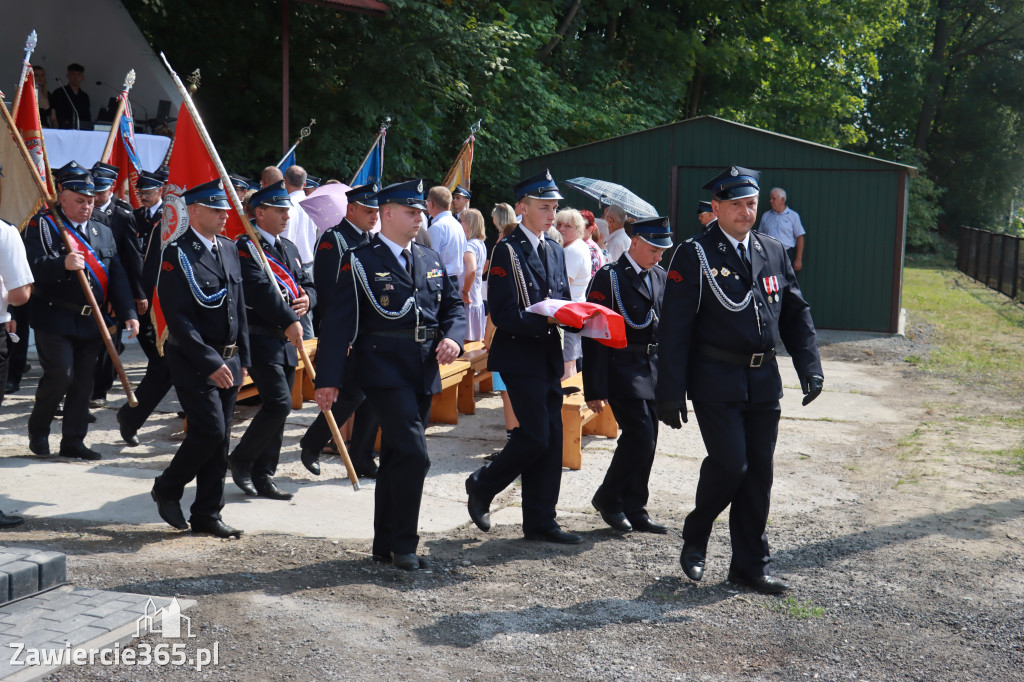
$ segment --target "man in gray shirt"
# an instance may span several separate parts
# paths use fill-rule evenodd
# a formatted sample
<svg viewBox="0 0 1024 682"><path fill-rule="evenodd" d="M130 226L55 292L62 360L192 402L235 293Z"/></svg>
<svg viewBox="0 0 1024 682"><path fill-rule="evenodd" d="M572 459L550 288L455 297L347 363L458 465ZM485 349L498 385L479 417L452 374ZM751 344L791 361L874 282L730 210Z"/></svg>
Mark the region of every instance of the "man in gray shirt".
<svg viewBox="0 0 1024 682"><path fill-rule="evenodd" d="M771 190L769 202L772 209L763 214L758 229L759 233L772 237L781 242L784 246L795 271L800 271L802 267L802 258L804 250L804 238L805 232L798 213L786 206L787 196L784 189L776 187Z"/></svg>

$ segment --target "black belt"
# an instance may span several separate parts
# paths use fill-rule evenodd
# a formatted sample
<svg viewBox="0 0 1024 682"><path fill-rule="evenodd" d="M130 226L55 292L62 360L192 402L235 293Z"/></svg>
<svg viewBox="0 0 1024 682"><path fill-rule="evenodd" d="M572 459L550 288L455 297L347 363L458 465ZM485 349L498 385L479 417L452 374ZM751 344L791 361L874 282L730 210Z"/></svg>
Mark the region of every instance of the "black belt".
<svg viewBox="0 0 1024 682"><path fill-rule="evenodd" d="M212 348L224 359L230 359L238 355L239 351L237 344L232 344L223 346L211 345ZM166 343L176 347L181 347L172 337L168 337Z"/></svg>
<svg viewBox="0 0 1024 682"><path fill-rule="evenodd" d="M439 328L435 327L415 327L393 330L383 330L365 331L364 334L375 336L395 338L410 339L420 343L444 337Z"/></svg>
<svg viewBox="0 0 1024 682"><path fill-rule="evenodd" d="M652 355L657 354L659 345L658 343L653 343L649 344L627 344L622 350L643 355Z"/></svg>
<svg viewBox="0 0 1024 682"><path fill-rule="evenodd" d="M92 308L88 305L79 305L61 300L50 300L49 303L65 309L84 317L91 316L92 314Z"/></svg>
<svg viewBox="0 0 1024 682"><path fill-rule="evenodd" d="M735 364L753 368L759 368L766 362L771 360L776 356L776 352L774 348L761 353L745 354L737 353L706 345L700 345L697 350L702 354L712 358Z"/></svg>
<svg viewBox="0 0 1024 682"><path fill-rule="evenodd" d="M287 339L287 336L284 331L278 328L272 328L255 325L248 325L248 332L252 335L271 337L282 339Z"/></svg>

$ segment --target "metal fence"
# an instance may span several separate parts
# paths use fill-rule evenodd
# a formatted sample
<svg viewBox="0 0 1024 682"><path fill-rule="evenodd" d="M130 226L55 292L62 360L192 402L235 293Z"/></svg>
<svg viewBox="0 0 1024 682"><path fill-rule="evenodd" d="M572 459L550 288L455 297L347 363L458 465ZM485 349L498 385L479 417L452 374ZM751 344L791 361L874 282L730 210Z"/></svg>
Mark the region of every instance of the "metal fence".
<svg viewBox="0 0 1024 682"><path fill-rule="evenodd" d="M1013 299L1024 301L1024 239L1006 234L995 233L966 226L961 226L957 262L957 268L968 276Z"/></svg>

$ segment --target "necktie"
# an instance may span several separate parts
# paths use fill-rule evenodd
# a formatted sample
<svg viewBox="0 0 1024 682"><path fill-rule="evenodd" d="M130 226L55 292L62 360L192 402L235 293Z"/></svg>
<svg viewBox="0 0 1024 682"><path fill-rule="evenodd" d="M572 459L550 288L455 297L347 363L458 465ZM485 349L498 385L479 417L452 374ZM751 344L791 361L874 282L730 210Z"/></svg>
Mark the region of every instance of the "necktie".
<svg viewBox="0 0 1024 682"><path fill-rule="evenodd" d="M283 254L283 250L282 245L280 238L276 238L274 244L275 249L279 254Z"/></svg>
<svg viewBox="0 0 1024 682"><path fill-rule="evenodd" d="M413 263L411 251L407 249L402 250L402 254L405 260L405 264L406 270L411 277L413 277Z"/></svg>
<svg viewBox="0 0 1024 682"><path fill-rule="evenodd" d="M217 242L215 237L211 251L212 255L215 261L219 260L218 255L218 247Z"/></svg>
<svg viewBox="0 0 1024 682"><path fill-rule="evenodd" d="M641 270L638 274L641 280L644 284L649 294L653 297L653 292L651 283L649 275L650 271L648 270Z"/></svg>
<svg viewBox="0 0 1024 682"><path fill-rule="evenodd" d="M748 272L750 271L750 263L746 251L744 244L740 243L737 247L738 252L741 260L743 264Z"/></svg>
<svg viewBox="0 0 1024 682"><path fill-rule="evenodd" d="M542 265L545 276L547 279L547 253L546 240L541 238L538 244L537 249L537 253Z"/></svg>
<svg viewBox="0 0 1024 682"><path fill-rule="evenodd" d="M86 224L79 224L75 226L76 230L82 237L86 243L89 243L89 237L87 228Z"/></svg>

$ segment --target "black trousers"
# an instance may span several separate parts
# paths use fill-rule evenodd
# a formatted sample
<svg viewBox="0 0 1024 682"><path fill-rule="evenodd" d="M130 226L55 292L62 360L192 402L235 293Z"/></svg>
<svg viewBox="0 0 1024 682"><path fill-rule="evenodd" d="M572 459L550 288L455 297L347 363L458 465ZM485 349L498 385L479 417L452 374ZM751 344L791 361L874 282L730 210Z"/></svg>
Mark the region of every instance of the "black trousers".
<svg viewBox="0 0 1024 682"><path fill-rule="evenodd" d="M87 416L97 358L104 345L101 339L84 339L47 332L36 329L35 334L37 353L44 373L37 387L34 405L28 421L28 433L30 438L48 436L56 408L64 398L64 412L62 422L62 448L83 443L88 427Z"/></svg>
<svg viewBox="0 0 1024 682"><path fill-rule="evenodd" d="M120 408L118 417L133 431L138 431L162 401L172 387L170 371L165 357L158 355L149 361L145 374L135 391L137 406L132 408L127 403Z"/></svg>
<svg viewBox="0 0 1024 682"><path fill-rule="evenodd" d="M11 346L13 345L10 341L9 336L4 323L0 323L0 405L2 405L5 394L10 356Z"/></svg>
<svg viewBox="0 0 1024 682"><path fill-rule="evenodd" d="M230 437L230 426L239 387L221 389L212 385L178 384L175 388L178 398L188 418L188 429L185 437L166 470L156 478L155 487L159 495L176 500L181 500L186 485L195 479L197 487L195 500L191 507L190 521L221 518L220 512L224 505L224 486ZM185 364L172 360L169 364L173 375L186 376L193 372Z"/></svg>
<svg viewBox="0 0 1024 682"><path fill-rule="evenodd" d="M296 368L276 363L254 363L249 372L262 400L261 407L252 420L231 455L232 463L249 472L255 481L267 480L275 474L279 461L285 423L291 411L291 390Z"/></svg>
<svg viewBox="0 0 1024 682"><path fill-rule="evenodd" d="M612 460L602 483L595 496L608 513L624 512L630 519L644 514L649 495L648 483L654 460L658 433L658 419L654 401L639 399L612 399L608 402L621 431Z"/></svg>
<svg viewBox="0 0 1024 682"><path fill-rule="evenodd" d="M418 518L425 478L430 466L425 437L425 430L428 423L432 396L417 393L409 388L365 388L366 397L380 419L382 434L380 465L376 479L373 554L402 553L415 553L418 543Z"/></svg>
<svg viewBox="0 0 1024 682"><path fill-rule="evenodd" d="M106 395L113 385L117 374L110 354L104 348L97 360L95 371L92 395L92 399L106 399ZM125 327L123 323L118 322L112 337L113 344L119 355L123 354L125 347L121 337Z"/></svg>
<svg viewBox="0 0 1024 682"><path fill-rule="evenodd" d="M16 322L16 332L20 340L16 343L10 343L10 352L7 369L7 379L5 383L9 382L19 387L27 361L27 354L29 345L30 325L30 304L24 304L19 306L9 306L8 311L11 315L12 320Z"/></svg>
<svg viewBox="0 0 1024 682"><path fill-rule="evenodd" d="M137 341L150 362L152 363L155 359L160 357L156 342L156 332L151 317L148 313L145 315L139 315L140 330L137 336Z"/></svg>
<svg viewBox="0 0 1024 682"><path fill-rule="evenodd" d="M372 462L373 456L373 446L376 439L377 421L373 416L373 410L366 401L364 392L355 383L353 363L346 363L338 399L332 407L331 411L339 428L354 414L357 414L353 427L352 442L349 452L354 468L358 471L367 469ZM324 414L320 412L300 440L300 447L314 450L318 452L333 439Z"/></svg>
<svg viewBox="0 0 1024 682"><path fill-rule="evenodd" d="M757 403L738 402L716 403L694 401L693 407L708 454L702 463L696 495L695 508L686 518L683 531L683 543L706 548L714 520L731 504L729 521L732 550L731 569L750 579L768 574L770 555L766 532L773 478L773 458L781 412L779 402Z"/></svg>
<svg viewBox="0 0 1024 682"><path fill-rule="evenodd" d="M504 372L500 375L505 383L512 407L519 424L503 449L492 462L474 472L470 477L469 484L474 493L485 499L491 499L521 476L522 487L523 529L526 534L542 533L558 527L555 508L559 497L562 460L562 425L561 408L563 400L560 377L552 375L545 380L535 377Z"/></svg>

